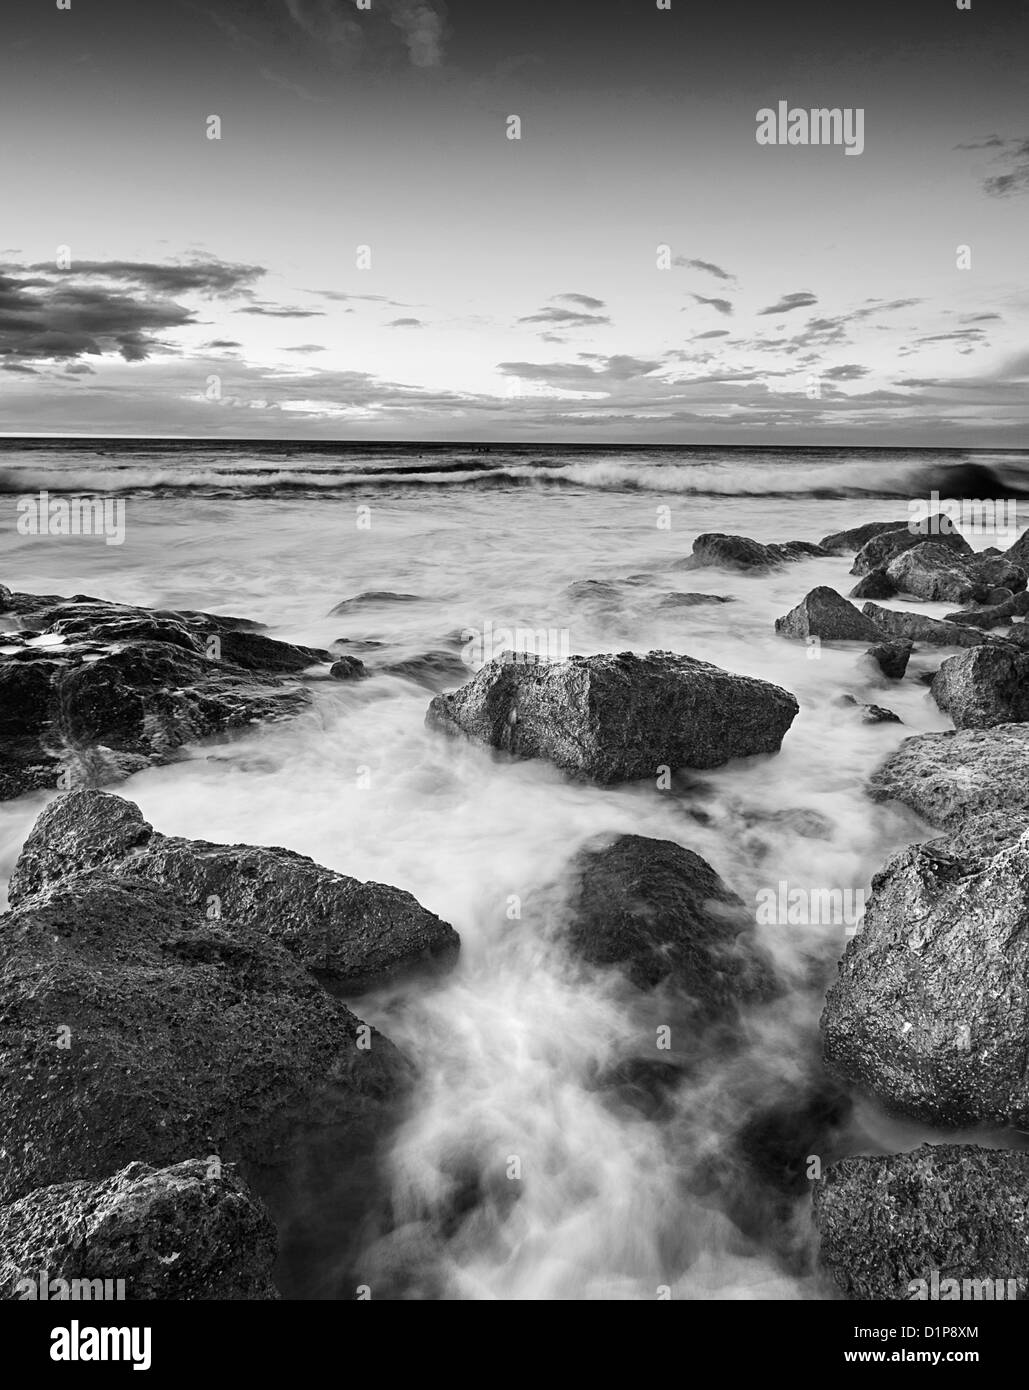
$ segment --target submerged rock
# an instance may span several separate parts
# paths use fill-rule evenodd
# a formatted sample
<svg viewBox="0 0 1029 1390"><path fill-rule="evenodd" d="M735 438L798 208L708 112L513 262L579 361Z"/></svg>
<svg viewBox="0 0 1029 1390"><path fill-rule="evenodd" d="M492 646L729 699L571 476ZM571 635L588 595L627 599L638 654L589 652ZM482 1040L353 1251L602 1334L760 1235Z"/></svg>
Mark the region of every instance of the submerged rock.
<svg viewBox="0 0 1029 1390"><path fill-rule="evenodd" d="M881 635L875 623L833 589L826 586L819 586L809 592L801 602L785 616L775 620L775 629L781 636L802 639L812 636L827 640L843 640L874 641Z"/></svg>
<svg viewBox="0 0 1029 1390"><path fill-rule="evenodd" d="M799 708L795 697L779 687L754 678L732 674L690 657L660 651L643 655L627 652L616 655L576 656L559 663L492 660L470 682L455 692L438 696L429 704L426 725L449 734L459 734L522 758L543 758L576 777L607 783L657 776L661 767L717 768L732 758L777 751Z"/></svg>
<svg viewBox="0 0 1029 1390"><path fill-rule="evenodd" d="M820 1260L844 1296L853 1300L974 1299L1006 1300L1025 1297L1029 1281L1029 1225L1024 1217L1029 1186L1029 1154L964 1145L924 1145L908 1153L847 1158L829 1168L814 1190L813 1218L820 1240Z"/></svg>
<svg viewBox="0 0 1029 1390"><path fill-rule="evenodd" d="M705 533L695 538L691 555L675 564L677 569L692 569L709 567L748 570L757 570L778 567L785 563L825 554L821 547L813 543L800 541L766 545L749 538L718 533Z"/></svg>
<svg viewBox="0 0 1029 1390"><path fill-rule="evenodd" d="M109 793L85 790L58 797L44 809L27 839L9 884L11 906L19 906L37 893L79 872L101 868L112 875L146 880L175 889L195 910L243 923L282 945L324 982L342 993L356 993L421 963L449 965L456 959L460 940L451 926L421 906L411 894L389 885L362 882L322 867L307 857L282 848L227 845L160 835L145 821L137 806Z"/></svg>
<svg viewBox="0 0 1029 1390"><path fill-rule="evenodd" d="M899 638L877 644L868 650L867 655L873 659L886 677L897 680L902 679L906 672L910 656L915 646L910 639Z"/></svg>
<svg viewBox="0 0 1029 1390"><path fill-rule="evenodd" d="M845 694L839 697L837 703L844 707L852 707L859 712L864 723L899 723L903 722L897 714L890 709L875 704L861 703L853 695Z"/></svg>
<svg viewBox="0 0 1029 1390"><path fill-rule="evenodd" d="M572 870L575 883L568 925L568 940L577 955L594 966L622 965L632 983L645 990L667 979L690 996L700 1017L716 1019L741 1000L771 993L772 970L755 949L754 915L701 856L673 842L629 834L585 846L574 859Z"/></svg>
<svg viewBox="0 0 1029 1390"><path fill-rule="evenodd" d="M1029 822L1029 724L1014 723L981 730L919 734L905 740L871 777L868 791L875 801L898 800L936 826L957 830L966 819L997 811Z"/></svg>
<svg viewBox="0 0 1029 1390"><path fill-rule="evenodd" d="M989 643L995 640L986 633L960 625L939 620L911 612L890 610L872 602L866 602L861 610L876 626L882 635L893 638L903 638L935 645L948 645L958 647L971 647Z"/></svg>
<svg viewBox="0 0 1029 1390"><path fill-rule="evenodd" d="M1029 720L1029 653L1002 647L979 646L943 662L932 683L931 693L938 706L950 715L957 727L981 729Z"/></svg>
<svg viewBox="0 0 1029 1390"><path fill-rule="evenodd" d="M878 1098L887 1109L940 1127L1029 1126L1029 1075L1025 1066L1029 1010L1029 835L1023 835L991 855L954 849L947 838L907 847L874 876L860 934L850 939L822 1017L825 1062L835 1074Z"/></svg>
<svg viewBox="0 0 1029 1390"><path fill-rule="evenodd" d="M126 1300L277 1300L271 1273L278 1242L268 1214L231 1167L205 1157L158 1170L138 1161L102 1181L75 1181L39 1188L0 1211L0 1300L26 1298L25 1280L32 1281L37 1299L117 1297L120 1287ZM46 1294L38 1286L50 1277Z"/></svg>
<svg viewBox="0 0 1029 1390"><path fill-rule="evenodd" d="M378 607L396 604L421 602L420 596L401 592L372 590L363 592L340 602L330 610L328 616L338 616L369 607Z"/></svg>

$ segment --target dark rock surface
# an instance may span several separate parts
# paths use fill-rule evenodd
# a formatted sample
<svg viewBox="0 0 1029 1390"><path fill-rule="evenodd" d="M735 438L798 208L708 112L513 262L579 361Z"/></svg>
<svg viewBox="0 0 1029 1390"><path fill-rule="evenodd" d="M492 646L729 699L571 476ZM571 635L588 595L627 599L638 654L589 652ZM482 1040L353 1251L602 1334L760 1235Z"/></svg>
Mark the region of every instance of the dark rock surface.
<svg viewBox="0 0 1029 1390"><path fill-rule="evenodd" d="M25 843L8 889L12 906L20 906L34 894L79 872L100 868L115 877L126 875L173 888L201 915L215 908L228 922L241 922L283 946L325 983L341 993L355 993L424 962L444 966L456 960L460 941L452 927L421 906L411 894L389 885L362 882L322 867L307 857L282 848L218 845L203 841L164 836L154 831L134 804L110 793L83 789L57 798L44 809Z"/></svg>
<svg viewBox="0 0 1029 1390"><path fill-rule="evenodd" d="M995 641L991 636L977 629L946 622L915 613L886 609L873 602L866 602L861 611L873 622L883 635L892 638L904 638L928 644L961 647L971 647Z"/></svg>
<svg viewBox="0 0 1029 1390"><path fill-rule="evenodd" d="M885 568L877 568L864 575L849 592L849 598L880 599L888 599L894 597L898 591L896 586Z"/></svg>
<svg viewBox="0 0 1029 1390"><path fill-rule="evenodd" d="M821 547L813 543L798 541L766 545L747 537L705 532L694 540L691 555L675 564L677 569L692 569L710 567L743 570L762 570L778 567L782 564L825 554Z"/></svg>
<svg viewBox="0 0 1029 1390"><path fill-rule="evenodd" d="M996 1280L1003 1280L1001 1299L1013 1297L1006 1280L1029 1280L1029 1224L1026 1220L1026 1194L1029 1189L1029 1154L978 1147L925 1144L909 1153L848 1158L830 1167L814 1190L813 1216L820 1240L820 1260L844 1296L854 1300L910 1300L919 1296L976 1299L975 1290L961 1291L961 1280L987 1280L993 1292L979 1292L978 1298L996 1298ZM957 1295L942 1282L946 1280L959 1280Z"/></svg>
<svg viewBox="0 0 1029 1390"><path fill-rule="evenodd" d="M971 556L973 552L967 541L957 531L935 534L906 528L902 530L884 532L866 542L857 554L850 572L855 575L866 575L877 569L889 567L896 557L906 550L929 543L946 547L957 555Z"/></svg>
<svg viewBox="0 0 1029 1390"><path fill-rule="evenodd" d="M787 614L775 621L775 631L784 637L803 639L813 635L826 640L875 641L881 635L874 622L832 588L820 585L809 592L801 602Z"/></svg>
<svg viewBox="0 0 1029 1390"><path fill-rule="evenodd" d="M1014 594L1007 589L992 591L990 598L999 593L1008 595L997 602L989 602L980 606L955 612L945 615L945 621L988 629L1009 624L1016 618L1025 617L1029 610L1029 595L1024 591Z"/></svg>
<svg viewBox="0 0 1029 1390"><path fill-rule="evenodd" d="M851 529L831 534L823 538L820 543L821 548L835 555L853 554L859 551L871 540L885 533L893 531L906 531L910 523L906 520L867 523Z"/></svg>
<svg viewBox="0 0 1029 1390"><path fill-rule="evenodd" d="M799 708L791 693L761 680L729 673L687 656L658 652L641 655L627 653L577 657L558 663L493 660L482 668L468 685L432 700L425 720L428 726L449 734L458 734L521 757L547 759L574 776L605 783L655 777L660 767L712 768L733 758L777 751Z"/></svg>
<svg viewBox="0 0 1029 1390"><path fill-rule="evenodd" d="M943 662L932 683L931 693L938 706L951 716L959 729L981 729L1029 720L1029 651L1022 652L1008 648L979 646Z"/></svg>
<svg viewBox="0 0 1029 1390"><path fill-rule="evenodd" d="M914 645L910 639L900 638L880 643L869 649L867 653L876 663L886 677L896 680L902 679L905 674Z"/></svg>
<svg viewBox="0 0 1029 1390"><path fill-rule="evenodd" d="M138 1161L103 1181L75 1181L36 1189L12 1205L0 1207L0 1300L26 1297L18 1282L27 1278L36 1281L36 1298L43 1296L38 1285L50 1275L49 1298L61 1297L60 1279L70 1287L64 1297L73 1297L74 1281L111 1280L114 1292L121 1280L126 1300L273 1300L279 1296L270 1276L278 1241L267 1213L232 1167L205 1157L158 1170Z"/></svg>

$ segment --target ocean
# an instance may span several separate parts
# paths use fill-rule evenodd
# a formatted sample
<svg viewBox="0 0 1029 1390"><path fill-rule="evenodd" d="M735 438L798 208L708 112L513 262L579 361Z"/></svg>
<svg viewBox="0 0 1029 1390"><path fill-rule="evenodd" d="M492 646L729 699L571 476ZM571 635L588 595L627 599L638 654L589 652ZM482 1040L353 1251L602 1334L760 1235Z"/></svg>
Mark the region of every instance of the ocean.
<svg viewBox="0 0 1029 1390"><path fill-rule="evenodd" d="M238 615L264 623L270 636L323 648L341 640L374 674L362 683L315 682L313 707L294 720L190 748L181 762L140 772L118 787L160 831L211 840L287 846L341 872L406 888L460 932L463 954L450 977L394 984L353 1005L417 1063L415 1099L381 1155L375 1210L356 1223L335 1218L354 1204L345 1155L331 1180L297 1193L296 1237L284 1239L288 1291L340 1298L364 1270L403 1298L485 1299L798 1298L830 1297L812 1270L809 1197L737 1196L735 1135L771 1101L795 1094L818 1069L818 1013L848 936L842 922L760 925L784 991L748 1017L744 1049L692 1058L678 1087L656 1107L630 1085L615 1093L596 1084L605 1071L653 1056L655 1017L611 974L583 972L563 946L555 919L572 856L595 834L624 831L675 841L701 854L748 904L780 886L862 892L891 853L933 833L909 811L870 803L863 789L872 769L909 734L951 727L917 678L885 688L852 648L813 648L777 637L772 624L818 584L849 592L851 558L814 558L764 574L676 569L702 531L807 542L864 522L907 518L910 503L931 497L1011 500L1021 530L1029 523L1029 454L1007 451L571 448L29 439L0 445L0 581L13 589ZM545 763L515 762L425 729L431 693L462 683L470 642L519 629L557 633L572 653L671 650L783 685L802 706L779 754L731 764L664 791L644 783L608 788L573 783ZM124 501L125 539L18 533L17 500L40 492L99 494ZM826 1154L895 1152L934 1136L860 1101ZM23 840L47 796L38 793L0 804L0 877L5 885ZM839 695L890 706L903 723L864 724ZM935 670L940 656L922 648L910 673ZM692 606L675 596L698 591L730 601ZM313 1213L340 1239L311 1242ZM984 529L967 537L977 551L997 539ZM938 618L955 605L928 603L919 610Z"/></svg>

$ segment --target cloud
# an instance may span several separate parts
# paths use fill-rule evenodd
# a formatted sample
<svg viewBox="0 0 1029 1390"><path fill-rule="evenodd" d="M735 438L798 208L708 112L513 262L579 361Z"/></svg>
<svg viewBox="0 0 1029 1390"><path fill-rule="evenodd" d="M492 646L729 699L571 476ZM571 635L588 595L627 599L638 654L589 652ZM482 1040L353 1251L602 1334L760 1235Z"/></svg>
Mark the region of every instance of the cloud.
<svg viewBox="0 0 1029 1390"><path fill-rule="evenodd" d="M581 309L592 311L602 310L606 307L605 302L592 296L573 293L556 295L554 298L578 305Z"/></svg>
<svg viewBox="0 0 1029 1390"><path fill-rule="evenodd" d="M730 336L729 330L709 330L709 331L695 335L693 340L696 341L726 336Z"/></svg>
<svg viewBox="0 0 1029 1390"><path fill-rule="evenodd" d="M869 368L852 363L850 364L842 364L825 370L820 374L824 379L832 381L844 381L855 380L868 375Z"/></svg>
<svg viewBox="0 0 1029 1390"><path fill-rule="evenodd" d="M614 355L607 357L596 354L579 354L602 365L596 367L575 363L535 363L520 361L498 363L497 368L503 375L585 390L598 390L607 385L622 383L642 377L656 370L663 364L659 361L642 359L627 355Z"/></svg>
<svg viewBox="0 0 1029 1390"><path fill-rule="evenodd" d="M768 315L785 313L797 309L810 306L817 303L817 296L809 292L794 292L784 296L776 303L758 311L759 315Z"/></svg>
<svg viewBox="0 0 1029 1390"><path fill-rule="evenodd" d="M237 349L242 347L241 343L233 340L219 339L215 339L201 345L201 350L230 349Z"/></svg>
<svg viewBox="0 0 1029 1390"><path fill-rule="evenodd" d="M399 318L393 320L386 324L387 327L394 328L405 328L420 327L424 326L421 320L411 317Z"/></svg>
<svg viewBox="0 0 1029 1390"><path fill-rule="evenodd" d="M272 304L264 303L243 308L237 311L243 314L281 319L286 318L294 318L303 319L325 315L324 311L303 309L291 306L277 306Z"/></svg>
<svg viewBox="0 0 1029 1390"><path fill-rule="evenodd" d="M197 292L211 296L227 296L246 293L256 280L266 274L265 267L224 262L214 258L165 265L149 262L109 261L73 261L69 271L57 271L53 263L35 263L23 268L6 265L0 268L6 270L24 269L29 271L77 278L98 278L110 281L125 282L157 294L177 294Z"/></svg>
<svg viewBox="0 0 1029 1390"><path fill-rule="evenodd" d="M732 315L733 309L731 302L727 300L718 298L709 298L692 293L691 297L698 303L715 308L720 313L724 315Z"/></svg>
<svg viewBox="0 0 1029 1390"><path fill-rule="evenodd" d="M301 354L311 354L328 350L324 346L316 344L305 344L285 348L284 350L289 352Z"/></svg>
<svg viewBox="0 0 1029 1390"><path fill-rule="evenodd" d="M609 326L612 321L606 316L553 306L553 299L565 299L580 300L588 297L582 296L561 295L553 297L550 306L544 308L535 314L522 317L517 322L532 324L536 323L567 328L576 327Z"/></svg>
<svg viewBox="0 0 1029 1390"><path fill-rule="evenodd" d="M990 163L1005 166L1003 172L987 177L983 182L983 189L989 196L1004 197L1029 191L1029 137L1003 138L995 134L980 141L955 146L960 150L992 150L997 151Z"/></svg>
<svg viewBox="0 0 1029 1390"><path fill-rule="evenodd" d="M703 260L686 258L678 255L673 261L674 266L698 270L709 274L723 281L735 281L736 277L717 265Z"/></svg>
<svg viewBox="0 0 1029 1390"><path fill-rule="evenodd" d="M384 45L385 38L379 22L382 14L400 34L412 65L421 68L433 68L442 65L445 30L445 7L440 0L375 0L367 11L357 11L350 0L285 0L286 7L293 20L312 38L334 50L344 61L354 63L360 60L369 45Z"/></svg>

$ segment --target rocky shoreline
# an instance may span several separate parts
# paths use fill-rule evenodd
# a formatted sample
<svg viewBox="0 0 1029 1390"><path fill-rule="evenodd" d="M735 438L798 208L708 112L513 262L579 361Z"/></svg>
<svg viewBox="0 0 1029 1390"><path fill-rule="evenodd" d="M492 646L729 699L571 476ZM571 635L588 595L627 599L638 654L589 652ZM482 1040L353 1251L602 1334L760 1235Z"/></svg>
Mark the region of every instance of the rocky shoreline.
<svg viewBox="0 0 1029 1390"><path fill-rule="evenodd" d="M130 1298L275 1298L276 1196L335 1145L369 1153L396 1122L418 1081L418 1058L407 1056L343 1002L397 978L431 979L458 959L456 931L400 888L346 877L284 848L217 844L160 834L132 802L102 789L209 736L295 715L310 702L310 679L354 679L368 673L356 657L274 641L245 619L135 608L89 598L26 595L0 589L0 799L58 788L22 847L0 931L0 1298L14 1298L27 1268L64 1280L126 1278ZM749 1182L789 1202L810 1187L823 1277L844 1298L908 1298L920 1278L1026 1280L1026 1155L962 1142L891 1155L844 1157L812 1180L803 1158L827 1152L852 1094L940 1131L1028 1129L1029 629L1025 537L1006 553L976 553L953 527L914 533L903 523L871 523L820 541L762 545L745 537L701 535L680 567L802 571L805 559L852 555L857 594L816 586L774 624L784 642L852 644L855 685L906 681L911 653L938 652L927 693L955 729L907 738L873 775L868 803L898 801L942 834L899 852L876 874L862 928L849 942L821 1017L824 1076L803 1081L782 1106L763 1106L738 1142ZM547 760L570 778L603 786L646 780L663 790L677 773L778 754L801 707L791 691L675 652L488 661L469 681L432 697L425 720L432 733L476 742L502 758ZM617 970L640 995L670 990L685 1008L693 1035L732 1051L742 1011L776 997L775 972L756 942L753 913L704 858L670 841L624 834L587 845L568 869L573 888L563 918L567 950L587 968ZM646 1093L656 1113L680 1072L664 1062L643 1076L609 1075L597 1084ZM866 723L897 718L840 691ZM920 601L961 605L942 622L916 611ZM910 601L910 612L883 608L873 597Z"/></svg>

